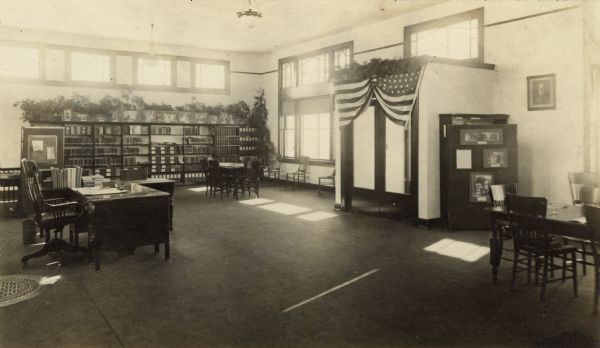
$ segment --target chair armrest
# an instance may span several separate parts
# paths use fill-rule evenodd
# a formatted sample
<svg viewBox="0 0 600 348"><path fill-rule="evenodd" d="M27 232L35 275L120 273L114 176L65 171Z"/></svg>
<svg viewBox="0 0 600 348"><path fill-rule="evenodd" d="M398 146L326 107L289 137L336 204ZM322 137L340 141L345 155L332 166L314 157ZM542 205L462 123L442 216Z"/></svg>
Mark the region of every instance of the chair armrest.
<svg viewBox="0 0 600 348"><path fill-rule="evenodd" d="M67 202L53 203L45 202L45 204L48 209L53 215L55 219L57 218L64 217L68 211L74 212L79 216L83 215L83 210L78 202L74 201L65 201Z"/></svg>

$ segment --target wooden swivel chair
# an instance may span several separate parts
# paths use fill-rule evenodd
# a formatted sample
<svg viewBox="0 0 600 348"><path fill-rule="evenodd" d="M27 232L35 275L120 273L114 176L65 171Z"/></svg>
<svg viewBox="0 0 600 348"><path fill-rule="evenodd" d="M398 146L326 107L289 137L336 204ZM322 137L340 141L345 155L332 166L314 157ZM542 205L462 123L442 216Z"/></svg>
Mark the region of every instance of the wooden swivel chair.
<svg viewBox="0 0 600 348"><path fill-rule="evenodd" d="M600 206L584 205L584 214L586 218L586 222L589 227L592 236L590 240L586 241L586 243L591 250L593 258L592 264L595 272L595 284L593 308L593 314L597 316L598 310L598 304L600 296Z"/></svg>
<svg viewBox="0 0 600 348"><path fill-rule="evenodd" d="M70 252L86 250L77 246L73 246L62 239L62 235L63 229L67 226L72 225L79 221L83 214L83 210L78 202L69 198L69 189L60 189L46 190L45 192L48 197L44 197L38 179L39 173L37 165L34 161L23 159L21 163L27 194L33 206L34 216L34 221L45 237L45 244L42 249L22 257L20 261L26 264L29 259L43 256L51 252L56 252L59 258L60 263L62 264L62 258L61 251L65 250ZM54 233L53 239L50 235Z"/></svg>
<svg viewBox="0 0 600 348"><path fill-rule="evenodd" d="M513 291L517 272L526 270L529 282L532 271L531 266L533 260L535 268L534 272L536 281L541 271L542 279L540 298L543 302L547 283L560 280L572 279L575 298L577 294L577 283L576 248L572 246L553 243L546 224L547 199L543 197L527 197L506 193L506 206L509 214L510 228L514 243L514 254L511 285ZM562 278L558 279L547 277L555 270L562 270ZM553 262L557 259L562 260L562 265L557 265ZM521 267L524 263L527 267ZM571 275L567 276L568 271Z"/></svg>
<svg viewBox="0 0 600 348"><path fill-rule="evenodd" d="M335 189L335 177L336 173L335 169L334 169L332 174L327 176L322 176L318 178L318 194L322 196L322 188L323 186L332 187Z"/></svg>
<svg viewBox="0 0 600 348"><path fill-rule="evenodd" d="M306 181L306 174L309 164L310 158L306 156L300 156L300 163L298 169L294 172L286 173L286 182L283 189L287 188L287 183L289 182L299 184L300 182L305 183Z"/></svg>

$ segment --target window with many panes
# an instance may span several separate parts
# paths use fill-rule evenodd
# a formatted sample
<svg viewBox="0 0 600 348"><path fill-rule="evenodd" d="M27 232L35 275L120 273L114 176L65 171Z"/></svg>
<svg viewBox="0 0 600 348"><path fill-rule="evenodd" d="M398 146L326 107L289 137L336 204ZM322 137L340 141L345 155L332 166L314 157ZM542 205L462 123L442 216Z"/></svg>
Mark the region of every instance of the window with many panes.
<svg viewBox="0 0 600 348"><path fill-rule="evenodd" d="M138 60L138 71L137 80L138 84L142 85L165 86L171 86L171 61L169 60L152 57L147 58L141 56Z"/></svg>
<svg viewBox="0 0 600 348"><path fill-rule="evenodd" d="M405 30L405 56L410 57L424 55L461 60L470 60L483 62L483 8L406 27Z"/></svg>
<svg viewBox="0 0 600 348"><path fill-rule="evenodd" d="M352 61L352 43L350 42L294 57L281 59L279 65L281 107L279 119L279 154L286 159L293 159L303 156L308 156L311 160L324 162L333 161L333 99L328 88L323 88L334 76L348 71ZM295 98L297 94L302 94L302 98Z"/></svg>
<svg viewBox="0 0 600 348"><path fill-rule="evenodd" d="M78 81L103 82L110 82L110 56L106 54L101 54L81 52L71 52L71 80Z"/></svg>
<svg viewBox="0 0 600 348"><path fill-rule="evenodd" d="M220 89L224 89L226 85L225 76L225 67L223 64L201 63L196 63L196 87L199 88Z"/></svg>

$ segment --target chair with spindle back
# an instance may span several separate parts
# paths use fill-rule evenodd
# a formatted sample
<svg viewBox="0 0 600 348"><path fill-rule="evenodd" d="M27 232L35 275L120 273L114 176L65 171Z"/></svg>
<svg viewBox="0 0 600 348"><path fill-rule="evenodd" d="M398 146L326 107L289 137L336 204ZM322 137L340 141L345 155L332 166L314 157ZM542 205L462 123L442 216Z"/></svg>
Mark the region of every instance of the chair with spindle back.
<svg viewBox="0 0 600 348"><path fill-rule="evenodd" d="M228 193L227 188L228 182L227 184L227 179L223 174L219 165L219 160L208 160L209 185L209 195L215 198L216 196L216 192L220 192L221 199L224 191Z"/></svg>
<svg viewBox="0 0 600 348"><path fill-rule="evenodd" d="M307 172L310 160L310 157L306 156L300 156L300 163L297 170L294 172L286 173L286 180L284 188L287 188L287 182L294 182L297 184L306 182L306 172Z"/></svg>
<svg viewBox="0 0 600 348"><path fill-rule="evenodd" d="M258 199L259 197L260 184L261 172L262 172L261 163L259 160L252 160L243 181L242 191L247 190L250 197L252 191L253 191Z"/></svg>
<svg viewBox="0 0 600 348"><path fill-rule="evenodd" d="M585 241L590 248L593 258L593 265L595 273L595 285L593 307L593 314L597 316L598 310L598 304L600 296L600 207L585 204L584 207L584 214L586 218L586 224L590 227L591 236L590 240Z"/></svg>
<svg viewBox="0 0 600 348"><path fill-rule="evenodd" d="M489 192L493 209L501 209L505 208L505 198L507 193L517 194L517 183L511 184L503 184L491 185ZM504 242L512 239L512 235L510 231L510 221L503 219L495 219L494 222L495 226L493 226L499 234L499 240L501 244L502 254L505 255L504 251L513 252L512 248ZM512 261L513 258L503 257L501 258L507 261ZM491 239L489 243L493 243Z"/></svg>
<svg viewBox="0 0 600 348"><path fill-rule="evenodd" d="M34 221L44 235L46 243L42 249L22 257L21 262L26 263L29 259L43 256L51 252L56 252L62 264L62 258L61 251L79 251L84 249L72 245L62 240L62 235L63 229L67 226L72 225L79 221L83 214L83 210L78 202L70 198L70 190L66 189L59 189L45 190L44 192L47 197L43 195L38 179L39 175L39 171L36 163L24 158L21 163L25 181L27 194L32 204L34 213ZM54 233L54 237L50 238L52 233Z"/></svg>
<svg viewBox="0 0 600 348"><path fill-rule="evenodd" d="M541 299L543 302L547 283L559 280L573 279L574 296L577 296L577 284L576 247L554 243L548 232L546 221L547 199L543 197L527 197L506 193L506 205L509 216L511 231L514 243L514 254L511 285L513 291L517 272L526 270L529 282L531 274L531 262L535 262L535 276L536 282L541 271L542 279ZM563 276L559 279L548 279L549 274L555 270L561 270ZM554 259L563 260L560 266L554 263ZM570 276L566 276L566 272L570 272ZM527 267L521 267L524 263Z"/></svg>
<svg viewBox="0 0 600 348"><path fill-rule="evenodd" d="M562 236L565 245L571 244L577 246L577 263L582 266L582 271L584 276L587 275L587 266L594 266L594 261L589 258L592 256L592 250L590 250L590 245L588 240L566 236ZM587 184L578 188L577 192L579 193L578 202L582 204L600 204L600 188ZM593 175L588 175L587 182L589 183ZM579 174L592 174L590 173L576 173Z"/></svg>

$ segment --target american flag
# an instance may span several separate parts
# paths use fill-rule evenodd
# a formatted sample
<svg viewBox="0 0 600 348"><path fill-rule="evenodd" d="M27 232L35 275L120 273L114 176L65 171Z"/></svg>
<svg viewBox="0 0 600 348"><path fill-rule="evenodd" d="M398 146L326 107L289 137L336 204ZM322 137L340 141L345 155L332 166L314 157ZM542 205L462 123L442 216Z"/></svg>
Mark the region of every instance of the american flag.
<svg viewBox="0 0 600 348"><path fill-rule="evenodd" d="M413 107L416 100L420 83L424 69L422 65L419 69L395 74L382 77L375 77L357 82L350 82L346 81L336 82L335 87L336 110L340 123L340 127L350 124L356 118L369 106L372 98L376 98L381 107L389 118L399 124L405 126L408 124Z"/></svg>

